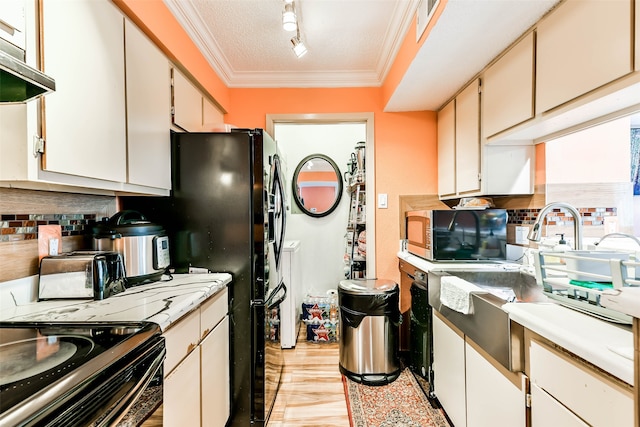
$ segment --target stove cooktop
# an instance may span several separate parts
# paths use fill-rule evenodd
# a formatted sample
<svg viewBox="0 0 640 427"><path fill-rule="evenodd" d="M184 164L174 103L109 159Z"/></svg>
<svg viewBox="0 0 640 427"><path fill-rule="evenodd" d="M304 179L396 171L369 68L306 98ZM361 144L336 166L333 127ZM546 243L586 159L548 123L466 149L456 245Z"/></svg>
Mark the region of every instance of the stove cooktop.
<svg viewBox="0 0 640 427"><path fill-rule="evenodd" d="M72 399L79 400L77 395L85 393L90 384L91 389L98 387L108 378L114 378L128 359L138 359L150 341L161 339L159 326L149 322L117 323L46 323L0 322L0 424L19 413L29 414L27 418L36 418L39 413L46 418L57 417L50 408L73 404Z"/></svg>

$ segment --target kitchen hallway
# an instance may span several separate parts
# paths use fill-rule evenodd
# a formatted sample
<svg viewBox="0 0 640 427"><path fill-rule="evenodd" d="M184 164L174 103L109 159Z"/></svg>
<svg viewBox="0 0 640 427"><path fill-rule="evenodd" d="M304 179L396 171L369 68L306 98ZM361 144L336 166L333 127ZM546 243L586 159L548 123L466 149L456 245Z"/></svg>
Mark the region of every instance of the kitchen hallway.
<svg viewBox="0 0 640 427"><path fill-rule="evenodd" d="M313 343L306 341L306 327L302 324L295 349L283 350L285 363L282 380L267 427L325 426L330 427L349 427L349 420L341 375L339 371L339 343Z"/></svg>

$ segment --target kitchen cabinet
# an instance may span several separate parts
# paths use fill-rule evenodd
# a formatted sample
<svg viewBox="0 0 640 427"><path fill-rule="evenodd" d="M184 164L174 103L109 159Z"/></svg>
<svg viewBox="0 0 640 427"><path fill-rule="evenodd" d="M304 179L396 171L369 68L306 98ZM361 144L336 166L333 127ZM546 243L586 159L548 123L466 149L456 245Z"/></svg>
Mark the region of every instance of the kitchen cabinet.
<svg viewBox="0 0 640 427"><path fill-rule="evenodd" d="M467 427L520 426L527 426L526 402L527 380L523 374L510 372L498 365L493 364L481 354L481 350L475 347L467 341L465 345L465 368L467 415ZM487 394L487 387L490 383L491 392Z"/></svg>
<svg viewBox="0 0 640 427"><path fill-rule="evenodd" d="M202 96L199 91L184 74L174 67L173 70L173 123L188 132L199 132L202 128Z"/></svg>
<svg viewBox="0 0 640 427"><path fill-rule="evenodd" d="M56 80L56 91L44 98L44 137L46 142L42 168L47 171L118 182L126 182L126 129L125 96L124 16L111 1L101 0L87 2L75 1L59 2L41 1L42 34L44 45L43 62L45 72Z"/></svg>
<svg viewBox="0 0 640 427"><path fill-rule="evenodd" d="M230 415L230 391L229 386L230 382L229 363L229 321L227 315L218 326L203 340L200 346L200 352L202 363L201 369L202 411L202 426L221 426L225 425Z"/></svg>
<svg viewBox="0 0 640 427"><path fill-rule="evenodd" d="M200 354L197 350L189 354L170 374L165 376L163 387L163 425L172 426L197 426L201 425L200 414L201 403L200 396L201 381L200 370Z"/></svg>
<svg viewBox="0 0 640 427"><path fill-rule="evenodd" d="M202 113L203 117L202 121L203 131L211 131L219 129L224 122L224 116L223 114L212 101L205 97L204 96L202 101L203 105Z"/></svg>
<svg viewBox="0 0 640 427"><path fill-rule="evenodd" d="M181 71L174 67L173 70L173 124L177 126L181 129L188 132L197 132L214 131L224 122L224 118L223 114L213 102L202 94L202 93Z"/></svg>
<svg viewBox="0 0 640 427"><path fill-rule="evenodd" d="M480 191L480 97L479 90L480 82L477 78L456 97L455 144L455 172L456 192L460 195Z"/></svg>
<svg viewBox="0 0 640 427"><path fill-rule="evenodd" d="M165 332L167 354L164 366L165 379L163 395L163 421L165 425L183 425L196 426L225 425L230 414L229 328L228 307L228 290L224 289L209 299Z"/></svg>
<svg viewBox="0 0 640 427"><path fill-rule="evenodd" d="M525 145L510 145L490 146L481 144L480 135L480 80L476 79L442 109L438 113L438 191L440 199L447 199L468 196L526 194L533 194L534 167L535 148Z"/></svg>
<svg viewBox="0 0 640 427"><path fill-rule="evenodd" d="M548 417L547 411L559 412L561 418L574 420L574 416L593 426L605 426L630 427L634 425L634 402L631 387L618 380L608 377L585 363L538 340L532 339L529 346L530 374L532 391L531 408L532 427L549 425L546 421ZM569 425L583 425L577 422ZM550 404L551 398L556 405Z"/></svg>
<svg viewBox="0 0 640 427"><path fill-rule="evenodd" d="M455 98L439 111L437 117L437 129L438 169L438 192L441 196L446 195L455 194L456 190L456 184L455 173L456 169L455 158Z"/></svg>
<svg viewBox="0 0 640 427"><path fill-rule="evenodd" d="M171 189L171 163L170 142L171 108L170 65L168 60L155 44L139 29L131 21L125 20L125 31L127 139L127 159L128 183L165 189Z"/></svg>
<svg viewBox="0 0 640 427"><path fill-rule="evenodd" d="M484 139L532 118L534 113L534 57L535 53L534 38L534 33L530 32L484 72L482 95L482 127Z"/></svg>
<svg viewBox="0 0 640 427"><path fill-rule="evenodd" d="M532 406L531 417L531 427L543 427L555 425L566 427L587 427L587 424L535 384L531 384L531 402Z"/></svg>
<svg viewBox="0 0 640 427"><path fill-rule="evenodd" d="M606 19L603 19L603 3L599 0L566 1L541 21L537 27L536 58L536 113L542 113L606 84L632 71L631 20L632 5L629 0L606 2Z"/></svg>
<svg viewBox="0 0 640 427"><path fill-rule="evenodd" d="M434 391L443 408L456 427L527 426L526 398L527 390L527 377L521 373L510 372L496 362L459 330L433 310ZM491 392L486 392L489 383Z"/></svg>
<svg viewBox="0 0 640 427"><path fill-rule="evenodd" d="M464 335L458 330L438 315L434 309L433 314L433 359L434 381L434 391L439 401L452 422L457 427L463 427L467 425L466 406L465 363L465 348Z"/></svg>

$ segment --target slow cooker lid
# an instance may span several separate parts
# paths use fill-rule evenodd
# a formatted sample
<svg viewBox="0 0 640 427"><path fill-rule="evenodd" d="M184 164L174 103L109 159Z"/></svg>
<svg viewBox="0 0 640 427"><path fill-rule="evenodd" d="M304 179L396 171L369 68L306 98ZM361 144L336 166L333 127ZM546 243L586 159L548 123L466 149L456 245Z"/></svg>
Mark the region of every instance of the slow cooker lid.
<svg viewBox="0 0 640 427"><path fill-rule="evenodd" d="M93 236L98 238L102 237L129 236L164 235L165 233L163 226L150 222L144 215L137 211L128 210L118 212L110 218L104 219L92 227Z"/></svg>

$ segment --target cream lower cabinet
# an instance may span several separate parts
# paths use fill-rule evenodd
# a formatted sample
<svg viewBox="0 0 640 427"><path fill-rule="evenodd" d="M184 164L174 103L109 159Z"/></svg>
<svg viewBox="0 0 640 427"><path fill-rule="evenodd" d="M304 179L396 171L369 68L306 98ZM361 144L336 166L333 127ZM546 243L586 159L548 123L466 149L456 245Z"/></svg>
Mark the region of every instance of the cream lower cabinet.
<svg viewBox="0 0 640 427"><path fill-rule="evenodd" d="M227 316L220 323L203 341L200 346L201 372L202 426L224 426L230 415L230 386L229 336L229 321Z"/></svg>
<svg viewBox="0 0 640 427"><path fill-rule="evenodd" d="M531 387L532 391L531 402L531 413L532 427L545 427L551 425L574 426L630 427L634 426L634 402L631 387L617 380L608 377L567 354L554 349L536 340L531 340L529 350ZM565 420L564 424L558 420Z"/></svg>
<svg viewBox="0 0 640 427"><path fill-rule="evenodd" d="M226 424L230 414L229 336L228 293L226 289L206 301L198 308L179 321L165 332L167 354L164 366L163 425L167 427L180 426L222 426Z"/></svg>
<svg viewBox="0 0 640 427"><path fill-rule="evenodd" d="M434 381L434 391L440 403L451 420L456 427L463 427L467 425L466 408L465 363L465 348L464 335L459 331L454 329L442 320L434 309L433 322L433 359Z"/></svg>
<svg viewBox="0 0 640 427"><path fill-rule="evenodd" d="M527 425L526 399L527 387L527 378L521 373L509 372L491 359L465 337L463 333L441 317L435 310L433 319L434 371L434 391L443 408L456 427L484 427L507 426L514 427Z"/></svg>
<svg viewBox="0 0 640 427"><path fill-rule="evenodd" d="M200 368L201 360L199 351L193 351L168 375L165 377L163 387L163 425L168 427L173 426L197 426L201 425L201 399L200 395L201 383Z"/></svg>

